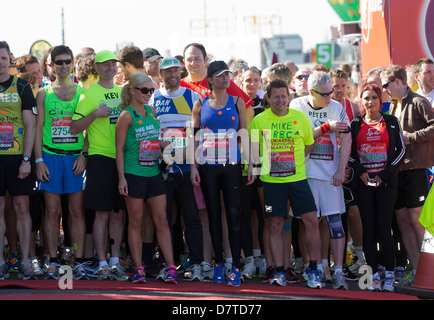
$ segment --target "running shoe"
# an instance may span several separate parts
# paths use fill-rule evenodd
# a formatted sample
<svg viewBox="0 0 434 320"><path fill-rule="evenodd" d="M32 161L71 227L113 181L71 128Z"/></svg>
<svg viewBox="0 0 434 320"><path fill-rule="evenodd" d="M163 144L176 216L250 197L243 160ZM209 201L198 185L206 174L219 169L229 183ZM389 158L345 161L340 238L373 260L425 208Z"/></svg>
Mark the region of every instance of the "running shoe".
<svg viewBox="0 0 434 320"><path fill-rule="evenodd" d="M256 272L255 276L258 277L262 278L265 276L266 268L266 261L264 258L258 257L256 257L254 258L256 267Z"/></svg>
<svg viewBox="0 0 434 320"><path fill-rule="evenodd" d="M409 286L413 284L415 276L413 273L414 272L409 272L409 273L405 275L403 279L399 281L399 283L400 285Z"/></svg>
<svg viewBox="0 0 434 320"><path fill-rule="evenodd" d="M176 284L178 283L177 277L177 273L176 266L172 265L169 266L165 268L165 277L164 281L167 283Z"/></svg>
<svg viewBox="0 0 434 320"><path fill-rule="evenodd" d="M8 268L9 272L14 273L18 273L20 269L20 259L21 261L20 253L16 251L12 251L8 257Z"/></svg>
<svg viewBox="0 0 434 320"><path fill-rule="evenodd" d="M345 262L347 265L351 265L353 261L354 257L353 252L350 250L346 250L346 258Z"/></svg>
<svg viewBox="0 0 434 320"><path fill-rule="evenodd" d="M286 286L286 275L284 271L279 271L281 272L276 272L270 280L270 285L273 285Z"/></svg>
<svg viewBox="0 0 434 320"><path fill-rule="evenodd" d="M145 270L143 266L140 266L135 269L133 280L133 283L146 283L146 274Z"/></svg>
<svg viewBox="0 0 434 320"><path fill-rule="evenodd" d="M36 257L32 257L34 258L31 258L31 262L33 266L35 275L40 276L42 276L44 273L38 260Z"/></svg>
<svg viewBox="0 0 434 320"><path fill-rule="evenodd" d="M226 262L225 260L224 265L224 270L226 278L231 272L232 270L232 262Z"/></svg>
<svg viewBox="0 0 434 320"><path fill-rule="evenodd" d="M323 272L325 282L328 283L333 283L333 281L330 271L329 267L328 266L324 268L324 274Z"/></svg>
<svg viewBox="0 0 434 320"><path fill-rule="evenodd" d="M190 267L190 260L188 256L188 253L184 252L183 251L180 255L180 259L181 265L184 269L189 269Z"/></svg>
<svg viewBox="0 0 434 320"><path fill-rule="evenodd" d="M219 263L214 266L214 274L212 282L215 283L224 283L225 281L225 276L224 265L221 263Z"/></svg>
<svg viewBox="0 0 434 320"><path fill-rule="evenodd" d="M227 277L227 280L226 285L228 286L239 287L241 283L241 275L240 271L237 267L233 266L231 271Z"/></svg>
<svg viewBox="0 0 434 320"><path fill-rule="evenodd" d="M126 274L126 270L119 263L116 264L110 267L110 271L113 280L122 281L127 281L129 280L129 276Z"/></svg>
<svg viewBox="0 0 434 320"><path fill-rule="evenodd" d="M72 266L73 276L73 280L79 280L85 278L86 278L86 270L84 264L79 262L75 261L73 267Z"/></svg>
<svg viewBox="0 0 434 320"><path fill-rule="evenodd" d="M335 289L349 290L348 289L348 284L346 283L344 274L341 272L337 272L339 273L335 273L332 278L333 280L333 284L332 288Z"/></svg>
<svg viewBox="0 0 434 320"><path fill-rule="evenodd" d="M366 265L366 261L358 258L356 255L353 260L353 263L348 267L351 272L356 273L359 271L360 267L363 267L361 266Z"/></svg>
<svg viewBox="0 0 434 320"><path fill-rule="evenodd" d="M398 282L399 282L405 278L406 272L404 267L403 267L397 266L394 271L395 277L395 281Z"/></svg>
<svg viewBox="0 0 434 320"><path fill-rule="evenodd" d="M108 265L104 265L104 266L99 267L98 272L97 280L112 280L112 276L110 272L110 269Z"/></svg>
<svg viewBox="0 0 434 320"><path fill-rule="evenodd" d="M307 269L303 274L304 279L307 281L307 286L311 288L321 288L321 282L319 276L319 272L320 271L316 270Z"/></svg>
<svg viewBox="0 0 434 320"><path fill-rule="evenodd" d="M292 261L292 268L295 272L299 274L304 272L305 271L303 259L304 258L300 257L295 259Z"/></svg>
<svg viewBox="0 0 434 320"><path fill-rule="evenodd" d="M5 280L9 278L10 276L9 271L8 273L8 268L5 262L2 262L0 265L0 280Z"/></svg>
<svg viewBox="0 0 434 320"><path fill-rule="evenodd" d="M253 257L248 257L246 260L246 261L241 273L243 277L250 279L254 278L253 277L256 273L257 268L256 267L255 261Z"/></svg>
<svg viewBox="0 0 434 320"><path fill-rule="evenodd" d="M157 280L165 281L165 276L166 268L167 266L162 264L161 266L163 266L163 267L158 273L155 277L156 281Z"/></svg>
<svg viewBox="0 0 434 320"><path fill-rule="evenodd" d="M382 291L385 292L395 292L395 281L393 273L388 271L387 270L384 282Z"/></svg>
<svg viewBox="0 0 434 320"><path fill-rule="evenodd" d="M85 272L85 278L90 280L92 279L96 279L98 278L99 270L98 262L94 261L87 261L81 264L84 268Z"/></svg>
<svg viewBox="0 0 434 320"><path fill-rule="evenodd" d="M50 256L48 254L44 254L43 259L42 269L44 273L47 273L51 262L50 261Z"/></svg>
<svg viewBox="0 0 434 320"><path fill-rule="evenodd" d="M51 262L47 271L47 273L45 277L45 279L52 279L59 280L60 278L59 269L61 266L60 264L55 262Z"/></svg>
<svg viewBox="0 0 434 320"><path fill-rule="evenodd" d="M285 270L286 276L286 283L289 284L300 284L301 282L301 280L299 276L289 267Z"/></svg>
<svg viewBox="0 0 434 320"><path fill-rule="evenodd" d="M270 283L271 279L272 279L274 274L276 273L275 268L273 266L269 266L266 270L263 283Z"/></svg>
<svg viewBox="0 0 434 320"><path fill-rule="evenodd" d="M61 249L61 253L59 259L59 260L62 265L73 265L74 261L74 249L71 247L65 247Z"/></svg>
<svg viewBox="0 0 434 320"><path fill-rule="evenodd" d="M37 279L37 277L34 272L33 266L30 259L27 260L21 263L20 269L18 275L18 279L24 280Z"/></svg>
<svg viewBox="0 0 434 320"><path fill-rule="evenodd" d="M210 263L206 262L202 262L200 266L201 266L202 269L202 273L204 280L213 280L214 274L214 268Z"/></svg>
<svg viewBox="0 0 434 320"><path fill-rule="evenodd" d="M369 290L369 291L374 292L380 292L382 291L381 284L381 279L379 274L378 272L371 276L371 286Z"/></svg>
<svg viewBox="0 0 434 320"><path fill-rule="evenodd" d="M196 281L203 282L204 280L204 278L202 270L201 265L197 264L193 264L190 269L191 275L190 280L192 281Z"/></svg>
<svg viewBox="0 0 434 320"><path fill-rule="evenodd" d="M348 266L344 264L342 268L344 276L347 281L357 281L360 279L353 273L352 273Z"/></svg>

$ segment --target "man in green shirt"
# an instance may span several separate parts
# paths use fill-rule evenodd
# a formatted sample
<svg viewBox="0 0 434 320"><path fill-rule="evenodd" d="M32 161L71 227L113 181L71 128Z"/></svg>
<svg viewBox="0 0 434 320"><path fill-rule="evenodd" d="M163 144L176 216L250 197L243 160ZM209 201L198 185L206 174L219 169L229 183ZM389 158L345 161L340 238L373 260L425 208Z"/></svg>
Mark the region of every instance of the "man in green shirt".
<svg viewBox="0 0 434 320"><path fill-rule="evenodd" d="M44 191L45 207L44 228L45 244L50 256L50 268L45 278L60 279L59 270L60 266L57 252L59 235L59 224L61 213L61 194L68 194L68 207L71 220L70 226L72 242L75 248L74 257L76 263L82 263L85 229L85 223L83 205L83 196L86 160L83 149L84 143L83 133L72 135L70 129L71 119L83 89L72 81L71 76L73 65L73 54L69 47L61 45L53 48L51 52L52 67L56 74L56 80L39 91L37 97L38 117L37 115L35 142L36 171L39 182L38 189Z"/></svg>
<svg viewBox="0 0 434 320"><path fill-rule="evenodd" d="M117 59L114 53L108 50L104 50L96 54L94 67L99 76L99 80L82 94L71 123L71 133L76 134L86 130L89 142L89 154L87 166L87 177L84 203L86 209L90 209L96 212L93 230L96 251L99 264L99 271L98 280L114 278L117 280L126 281L128 277L119 262L119 255L122 241L123 229L123 222L125 211L125 204L118 191L118 178L116 162L115 134L117 119L122 110L118 107L121 101L121 87L114 84L113 79L117 72ZM106 261L107 245L108 238L111 245L111 255L109 263Z"/></svg>
<svg viewBox="0 0 434 320"><path fill-rule="evenodd" d="M309 266L304 275L307 281L308 286L312 288L320 288L321 286L315 260L318 255L319 245L319 233L315 202L306 179L306 170L304 162L305 157L311 150L314 142L313 135L309 120L305 114L299 111L288 108L290 97L288 85L284 80L273 80L267 88L267 92L270 108L253 118L249 128L252 146L252 158L254 164L261 164L260 177L264 186L264 210L270 230L269 235L269 243L274 262L276 266L276 272L270 282L271 284L286 285L286 276L284 271L283 234L284 218L288 217L288 210L287 203L289 199L294 216L301 218L306 228L306 240L310 261Z"/></svg>

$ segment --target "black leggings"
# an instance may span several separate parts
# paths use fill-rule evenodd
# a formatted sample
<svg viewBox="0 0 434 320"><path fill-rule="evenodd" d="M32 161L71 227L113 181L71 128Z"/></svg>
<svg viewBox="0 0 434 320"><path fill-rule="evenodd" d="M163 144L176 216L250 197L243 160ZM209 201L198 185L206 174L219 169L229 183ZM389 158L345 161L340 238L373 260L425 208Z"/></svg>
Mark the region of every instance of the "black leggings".
<svg viewBox="0 0 434 320"><path fill-rule="evenodd" d="M222 229L222 221L221 217L222 213L220 194L222 191L228 228L229 239L233 261L233 266L240 267L241 242L240 219L240 212L241 174L241 164L229 165L199 165L199 171L201 179L201 186L208 214L210 232L213 246L215 253L215 259L216 263L223 263Z"/></svg>
<svg viewBox="0 0 434 320"><path fill-rule="evenodd" d="M368 265L372 267L373 273L377 272L380 259L388 271L394 271L394 242L391 231L393 208L397 193L397 188L392 186L385 186L384 183L378 187L373 187L367 186L362 182L360 182L358 188L353 191L358 205L361 217L363 229L363 247L366 260ZM381 258L379 258L377 248L377 241L382 249L380 250Z"/></svg>

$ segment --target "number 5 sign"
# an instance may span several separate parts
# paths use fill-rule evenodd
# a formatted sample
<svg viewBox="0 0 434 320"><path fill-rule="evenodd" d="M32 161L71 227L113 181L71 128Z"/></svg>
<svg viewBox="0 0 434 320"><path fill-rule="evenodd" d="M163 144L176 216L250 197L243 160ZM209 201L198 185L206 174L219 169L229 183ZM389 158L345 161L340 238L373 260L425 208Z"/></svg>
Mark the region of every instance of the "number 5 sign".
<svg viewBox="0 0 434 320"><path fill-rule="evenodd" d="M327 66L328 68L332 68L332 44L328 43L324 43L322 44L317 44L316 51L316 59L318 64L321 64Z"/></svg>

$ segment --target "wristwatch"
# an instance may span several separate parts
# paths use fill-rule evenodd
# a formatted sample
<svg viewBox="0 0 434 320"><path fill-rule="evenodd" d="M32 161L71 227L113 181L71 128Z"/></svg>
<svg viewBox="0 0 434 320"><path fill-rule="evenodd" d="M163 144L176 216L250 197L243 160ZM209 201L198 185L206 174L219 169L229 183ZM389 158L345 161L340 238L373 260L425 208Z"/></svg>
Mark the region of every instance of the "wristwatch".
<svg viewBox="0 0 434 320"><path fill-rule="evenodd" d="M86 151L82 151L81 150L80 155L83 155L86 159L88 156L88 152Z"/></svg>
<svg viewBox="0 0 434 320"><path fill-rule="evenodd" d="M25 155L23 157L23 161L25 162L29 162L30 161L30 157Z"/></svg>

